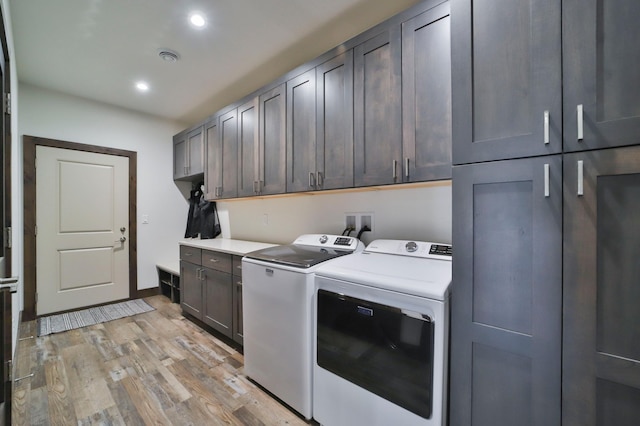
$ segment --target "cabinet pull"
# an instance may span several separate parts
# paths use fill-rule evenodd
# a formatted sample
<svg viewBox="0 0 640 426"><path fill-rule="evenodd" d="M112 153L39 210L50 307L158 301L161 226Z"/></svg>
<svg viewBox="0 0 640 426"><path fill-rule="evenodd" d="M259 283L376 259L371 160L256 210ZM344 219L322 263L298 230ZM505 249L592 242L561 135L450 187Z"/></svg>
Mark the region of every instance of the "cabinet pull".
<svg viewBox="0 0 640 426"><path fill-rule="evenodd" d="M577 140L581 142L584 138L583 117L583 106L584 105L581 104L577 105Z"/></svg>
<svg viewBox="0 0 640 426"><path fill-rule="evenodd" d="M324 177L322 173L318 171L317 174L317 183L318 189L322 188L324 181Z"/></svg>
<svg viewBox="0 0 640 426"><path fill-rule="evenodd" d="M210 262L215 263L217 263L221 260L218 260L220 259L210 258Z"/></svg>
<svg viewBox="0 0 640 426"><path fill-rule="evenodd" d="M310 188L315 188L315 176L313 172L309 172L309 180L308 184Z"/></svg>
<svg viewBox="0 0 640 426"><path fill-rule="evenodd" d="M258 194L261 194L262 192L262 190L264 186L264 181L260 180L259 182L258 180Z"/></svg>
<svg viewBox="0 0 640 426"><path fill-rule="evenodd" d="M549 144L550 142L550 136L549 131L550 133L549 124L550 126L549 119L549 111L547 110L545 111L544 112L544 144Z"/></svg>
<svg viewBox="0 0 640 426"><path fill-rule="evenodd" d="M393 160L392 167L392 177L395 181L397 178L397 160Z"/></svg>
<svg viewBox="0 0 640 426"><path fill-rule="evenodd" d="M550 197L550 165L548 164L544 164L544 196L546 197Z"/></svg>
<svg viewBox="0 0 640 426"><path fill-rule="evenodd" d="M584 189L583 185L584 179L584 169L583 160L579 160L578 162L577 160L577 195L579 196L583 196L584 194Z"/></svg>
<svg viewBox="0 0 640 426"><path fill-rule="evenodd" d="M242 281L238 281L236 282L237 286L242 287Z"/></svg>
<svg viewBox="0 0 640 426"><path fill-rule="evenodd" d="M196 278L197 280L201 280L200 275L201 269L199 268L197 269L196 270Z"/></svg>
<svg viewBox="0 0 640 426"><path fill-rule="evenodd" d="M410 176L409 167L410 163L410 159L407 157L405 160L405 176L407 180L408 180Z"/></svg>

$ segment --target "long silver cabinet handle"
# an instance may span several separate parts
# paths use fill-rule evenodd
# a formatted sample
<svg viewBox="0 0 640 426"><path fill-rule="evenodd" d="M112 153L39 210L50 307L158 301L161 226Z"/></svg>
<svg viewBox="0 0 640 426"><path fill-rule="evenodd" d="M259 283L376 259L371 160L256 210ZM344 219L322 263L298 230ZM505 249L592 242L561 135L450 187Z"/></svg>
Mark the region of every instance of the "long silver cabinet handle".
<svg viewBox="0 0 640 426"><path fill-rule="evenodd" d="M549 115L549 111L547 110L545 111L544 112L543 118L544 124L544 144L549 144L550 142L550 125L549 121L550 121Z"/></svg>
<svg viewBox="0 0 640 426"><path fill-rule="evenodd" d="M322 172L319 171L315 174L317 174L317 185L318 189L322 188L324 181L324 177L322 173Z"/></svg>
<svg viewBox="0 0 640 426"><path fill-rule="evenodd" d="M550 165L548 164L544 164L544 196L546 197L550 197Z"/></svg>
<svg viewBox="0 0 640 426"><path fill-rule="evenodd" d="M578 162L577 160L577 195L579 196L583 196L584 194L584 165L583 160L579 160Z"/></svg>
<svg viewBox="0 0 640 426"><path fill-rule="evenodd" d="M315 188L315 176L313 172L309 172L309 180L308 184L310 188Z"/></svg>
<svg viewBox="0 0 640 426"><path fill-rule="evenodd" d="M397 160L393 160L392 167L392 177L394 180L397 179Z"/></svg>
<svg viewBox="0 0 640 426"><path fill-rule="evenodd" d="M576 111L577 113L577 140L581 142L584 138L584 116L583 105L579 104Z"/></svg>
<svg viewBox="0 0 640 426"><path fill-rule="evenodd" d="M405 160L405 176L407 180L409 179L410 175L409 169L410 163L410 159L407 157Z"/></svg>

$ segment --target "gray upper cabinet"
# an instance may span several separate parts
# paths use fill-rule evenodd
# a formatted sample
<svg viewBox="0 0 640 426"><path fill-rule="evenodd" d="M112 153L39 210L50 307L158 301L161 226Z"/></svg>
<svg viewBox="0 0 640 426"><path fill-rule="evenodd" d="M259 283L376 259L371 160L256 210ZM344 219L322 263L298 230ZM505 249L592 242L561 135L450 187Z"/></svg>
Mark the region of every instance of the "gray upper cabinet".
<svg viewBox="0 0 640 426"><path fill-rule="evenodd" d="M217 150L219 161L215 163L219 166L221 179L218 186L217 195L218 198L232 198L237 197L237 186L238 180L237 176L238 148L238 112L236 108L227 113L219 116L218 122L219 146Z"/></svg>
<svg viewBox="0 0 640 426"><path fill-rule="evenodd" d="M458 164L559 153L562 149L561 9L559 0L451 0L451 24L453 101L453 163Z"/></svg>
<svg viewBox="0 0 640 426"><path fill-rule="evenodd" d="M173 178L176 180L181 179L202 178L204 171L204 145L203 126L199 126L189 131L181 133L175 136L173 141L174 151L174 169Z"/></svg>
<svg viewBox="0 0 640 426"><path fill-rule="evenodd" d="M449 3L444 3L402 24L402 74L403 106L402 110L403 122L403 182L451 179L451 72Z"/></svg>
<svg viewBox="0 0 640 426"><path fill-rule="evenodd" d="M638 249L640 242L640 146L565 154L564 189L565 202L564 211L563 334L563 426L636 425L640 416L640 300Z"/></svg>
<svg viewBox="0 0 640 426"><path fill-rule="evenodd" d="M257 194L259 170L259 152L258 109L258 98L256 97L238 107L238 159L237 174L238 184L237 195L240 197L249 196Z"/></svg>
<svg viewBox="0 0 640 426"><path fill-rule="evenodd" d="M640 26L637 21L640 16L640 3L636 0L562 0L563 36L563 63L564 81L563 90L564 118L564 151L574 151L636 144L640 143L640 96L637 89L640 78Z"/></svg>
<svg viewBox="0 0 640 426"><path fill-rule="evenodd" d="M233 198L237 196L237 172L238 150L238 131L237 108L215 118L206 125L207 151L207 158L208 162L207 166L206 187L205 191L207 196L206 198L210 200L226 198Z"/></svg>
<svg viewBox="0 0 640 426"><path fill-rule="evenodd" d="M221 170L219 164L219 150L220 144L218 138L218 121L216 116L204 125L205 148L206 152L207 166L205 169L205 190L205 199L212 200L217 198L217 190L219 183L221 180Z"/></svg>
<svg viewBox="0 0 640 426"><path fill-rule="evenodd" d="M354 186L382 185L402 182L402 144L401 91L401 48L400 25L394 25L385 31L359 45L354 48Z"/></svg>
<svg viewBox="0 0 640 426"><path fill-rule="evenodd" d="M453 244L455 251L453 262L451 349L450 426L551 426L560 424L561 413L562 265L562 155L540 157L458 166L453 168L453 209L454 213Z"/></svg>
<svg viewBox="0 0 640 426"><path fill-rule="evenodd" d="M259 97L259 172L258 193L264 195L285 193L286 189L286 91L285 83L263 93Z"/></svg>
<svg viewBox="0 0 640 426"><path fill-rule="evenodd" d="M316 189L332 189L352 187L354 183L353 170L353 51L349 50L316 67L316 86L317 90L316 99L316 127Z"/></svg>
<svg viewBox="0 0 640 426"><path fill-rule="evenodd" d="M286 82L287 92L287 163L287 181L286 188L287 192L309 191L317 189L316 160L316 88L315 69L312 69Z"/></svg>

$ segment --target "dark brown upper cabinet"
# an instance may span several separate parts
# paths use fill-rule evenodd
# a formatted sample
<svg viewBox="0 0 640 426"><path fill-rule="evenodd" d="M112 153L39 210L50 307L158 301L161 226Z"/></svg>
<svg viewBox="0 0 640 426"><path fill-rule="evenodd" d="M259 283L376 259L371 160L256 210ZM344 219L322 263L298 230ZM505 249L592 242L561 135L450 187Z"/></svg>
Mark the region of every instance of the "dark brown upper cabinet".
<svg viewBox="0 0 640 426"><path fill-rule="evenodd" d="M640 95L638 87L640 80L640 27L637 20L640 16L640 3L636 0L564 0L562 4L563 34L563 60L564 148L566 152L638 144L640 140Z"/></svg>
<svg viewBox="0 0 640 426"><path fill-rule="evenodd" d="M353 51L349 50L316 67L316 112L317 116L316 121L316 189L327 189L348 188L353 186L354 179L353 174Z"/></svg>
<svg viewBox="0 0 640 426"><path fill-rule="evenodd" d="M404 160L402 181L407 182L446 179L451 179L451 132L452 128L451 109L451 72L449 3L444 3L402 24L402 82L403 152Z"/></svg>
<svg viewBox="0 0 640 426"><path fill-rule="evenodd" d="M259 179L257 183L257 193L262 195L279 194L285 193L286 189L286 87L284 83L274 88L266 91L259 96Z"/></svg>
<svg viewBox="0 0 640 426"><path fill-rule="evenodd" d="M356 187L397 183L402 181L402 168L401 59L401 32L400 25L394 25L381 33L360 44L354 48L354 182Z"/></svg>
<svg viewBox="0 0 640 426"><path fill-rule="evenodd" d="M287 92L287 163L287 181L286 188L287 192L309 191L317 189L318 180L315 161L316 153L316 88L315 69L312 69L286 82Z"/></svg>
<svg viewBox="0 0 640 426"><path fill-rule="evenodd" d="M174 180L185 180L202 178L204 171L205 158L204 145L203 126L199 126L188 131L176 135L173 142L174 150L174 169L173 176Z"/></svg>
<svg viewBox="0 0 640 426"><path fill-rule="evenodd" d="M453 131L453 164L460 164L558 153L562 151L561 9L559 0L451 0L452 85Z"/></svg>
<svg viewBox="0 0 640 426"><path fill-rule="evenodd" d="M238 197L256 195L258 191L259 161L260 161L259 150L258 99L259 98L255 97L239 107L238 108L238 163L237 168L238 190Z"/></svg>

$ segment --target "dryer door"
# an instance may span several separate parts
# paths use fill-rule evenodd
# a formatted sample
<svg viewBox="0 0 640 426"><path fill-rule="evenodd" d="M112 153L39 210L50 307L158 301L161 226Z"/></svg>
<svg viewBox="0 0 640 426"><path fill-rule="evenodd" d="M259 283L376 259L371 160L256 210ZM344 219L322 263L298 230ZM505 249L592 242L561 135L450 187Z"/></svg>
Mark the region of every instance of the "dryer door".
<svg viewBox="0 0 640 426"><path fill-rule="evenodd" d="M317 295L317 365L357 385L426 419L431 418L433 394L434 325L430 318L393 307L351 297L319 288Z"/></svg>

